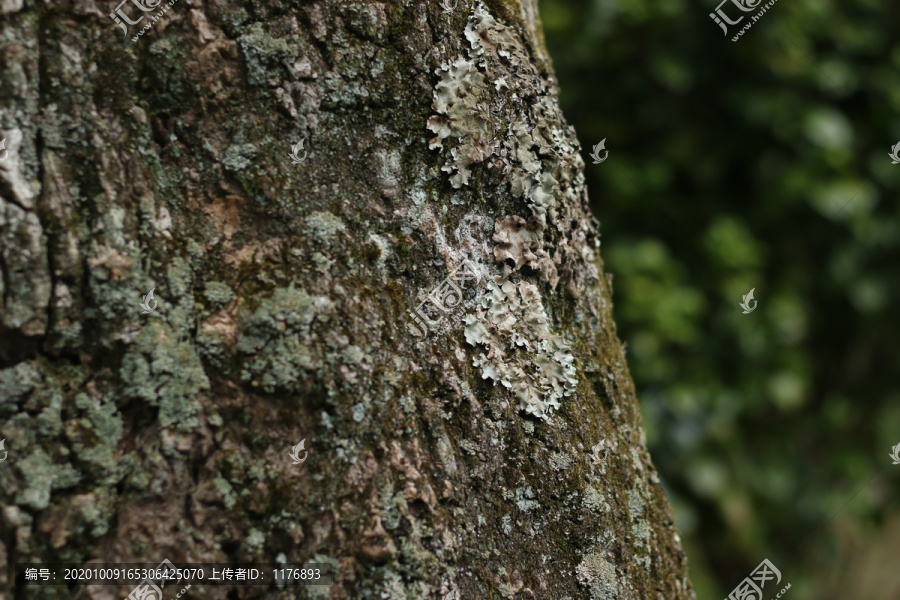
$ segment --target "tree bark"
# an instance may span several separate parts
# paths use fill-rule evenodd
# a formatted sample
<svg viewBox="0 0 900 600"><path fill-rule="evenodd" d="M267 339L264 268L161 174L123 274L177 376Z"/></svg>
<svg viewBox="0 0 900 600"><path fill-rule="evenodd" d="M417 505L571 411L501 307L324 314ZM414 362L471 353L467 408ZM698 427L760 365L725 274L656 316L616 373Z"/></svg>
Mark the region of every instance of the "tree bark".
<svg viewBox="0 0 900 600"><path fill-rule="evenodd" d="M13 562L275 562L328 562L335 566L335 583L327 588L238 588L230 598L425 599L457 593L463 600L488 598L676 600L694 598L671 512L645 446L635 393L612 317L611 282L599 255L599 224L590 216L579 143L562 116L534 0L424 2L181 0L172 5L121 8L135 25L111 18L114 2L0 0L0 133L9 155L0 165L0 421L9 457L1 466L0 598L72 598L67 588L11 590ZM190 589L189 597L224 599L228 587ZM295 465L288 453L303 439L307 460ZM80 597L113 598L91 586Z"/></svg>

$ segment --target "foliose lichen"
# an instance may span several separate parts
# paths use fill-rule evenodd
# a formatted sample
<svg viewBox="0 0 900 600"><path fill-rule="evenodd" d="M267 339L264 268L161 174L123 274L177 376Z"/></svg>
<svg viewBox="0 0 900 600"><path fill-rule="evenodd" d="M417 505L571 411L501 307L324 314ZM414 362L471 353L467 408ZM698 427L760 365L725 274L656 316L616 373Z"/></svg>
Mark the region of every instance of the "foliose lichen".
<svg viewBox="0 0 900 600"><path fill-rule="evenodd" d="M542 231L549 223L561 231L567 227L566 215L581 204L580 192L583 188L583 177L576 167L584 166L579 157L575 166L564 162L562 156L577 155L577 146L570 128L562 128L563 119L550 82L541 75L518 31L499 23L479 1L474 6L464 32L469 45L465 55L445 62L435 71L440 78L433 92L435 114L428 119L427 128L437 135L430 142L431 149L441 149L447 139L457 140L442 170L452 174L451 183L455 189L469 184L472 165L486 162L492 165L509 185L513 196L527 201Z"/></svg>
<svg viewBox="0 0 900 600"><path fill-rule="evenodd" d="M481 307L466 317L465 338L470 345L485 348L484 352L473 358L473 365L481 368L483 378L490 378L513 391L520 401L519 408L527 413L546 419L554 410L559 408L561 399L574 393L577 382L573 356L567 343L559 336L552 334L547 327L548 320L537 287L527 282L515 283L498 278L493 282L488 282Z"/></svg>

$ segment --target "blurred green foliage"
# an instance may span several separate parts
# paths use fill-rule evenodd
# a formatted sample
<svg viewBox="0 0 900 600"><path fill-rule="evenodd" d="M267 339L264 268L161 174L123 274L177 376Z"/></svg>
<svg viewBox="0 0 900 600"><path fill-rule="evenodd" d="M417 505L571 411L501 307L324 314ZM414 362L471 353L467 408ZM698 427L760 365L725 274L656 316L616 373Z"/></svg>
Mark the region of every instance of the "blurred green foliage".
<svg viewBox="0 0 900 600"><path fill-rule="evenodd" d="M900 597L900 571L894 565L900 549L900 470L887 455L900 440L900 351L900 203L896 201L900 170L888 156L900 133L900 5L872 0L779 0L735 43L709 18L719 0L540 0L541 17L560 87L562 108L581 139L590 194L603 234L602 255L614 277L616 317L639 393L649 446L676 511L699 599L722 599L766 557L781 570L792 600L895 600ZM609 158L593 166L589 149L605 137ZM757 309L746 316L737 304L754 287Z"/></svg>

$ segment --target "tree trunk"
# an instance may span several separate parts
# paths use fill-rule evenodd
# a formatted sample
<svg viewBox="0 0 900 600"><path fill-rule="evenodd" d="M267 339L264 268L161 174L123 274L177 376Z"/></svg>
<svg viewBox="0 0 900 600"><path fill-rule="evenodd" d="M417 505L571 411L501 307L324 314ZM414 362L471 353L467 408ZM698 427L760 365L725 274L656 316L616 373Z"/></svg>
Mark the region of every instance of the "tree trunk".
<svg viewBox="0 0 900 600"><path fill-rule="evenodd" d="M233 598L433 599L455 594L463 600L492 598L672 600L694 598L668 503L646 449L634 389L613 324L610 277L602 277L598 223L590 217L579 143L562 116L534 0L420 2L182 0L172 3L0 0L0 130L8 156L0 165L0 233L2 304L0 342L0 424L10 458L1 464L0 598L72 598L65 586L12 592L10 570L14 562L275 562L333 563L336 577L331 588L238 588ZM209 586L187 596L223 600L230 588ZM96 588L80 588L83 597L114 598Z"/></svg>

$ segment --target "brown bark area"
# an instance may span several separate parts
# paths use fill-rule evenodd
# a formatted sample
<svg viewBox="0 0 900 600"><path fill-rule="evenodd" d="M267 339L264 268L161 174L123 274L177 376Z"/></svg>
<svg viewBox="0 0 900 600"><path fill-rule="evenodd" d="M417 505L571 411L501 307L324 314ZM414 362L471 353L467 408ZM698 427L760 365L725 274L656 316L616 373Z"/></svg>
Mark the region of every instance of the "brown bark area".
<svg viewBox="0 0 900 600"><path fill-rule="evenodd" d="M635 394L612 319L611 292L600 257L598 223L590 217L577 140L560 113L535 5L530 0L456 4L455 11L427 2L178 0L135 41L131 41L155 13L130 8L127 34L109 18L114 3L0 0L0 130L10 156L0 164L0 436L7 438L8 460L0 464L0 598L71 598L67 588L11 588L13 562L274 562L334 564L335 584L326 588L236 588L233 598L435 599L457 588L461 598L676 599L694 598L670 510L643 442ZM462 297L443 296L447 313L428 302L431 331L419 338L411 310L455 271ZM121 598L130 591L82 587L80 597ZM229 588L194 586L189 597L225 598ZM309 455L302 465L292 465L287 451L304 438ZM158 306L144 315L139 303L152 288ZM301 138L300 164L287 156Z"/></svg>

